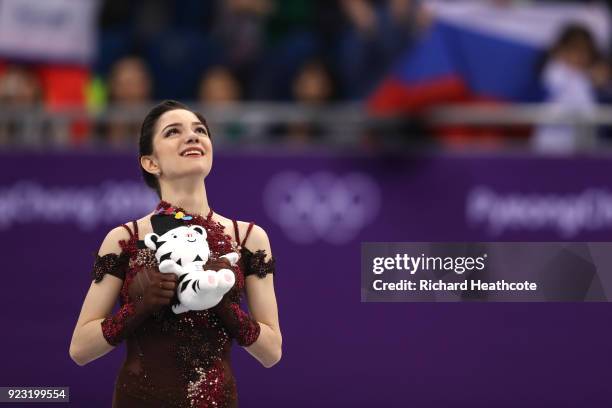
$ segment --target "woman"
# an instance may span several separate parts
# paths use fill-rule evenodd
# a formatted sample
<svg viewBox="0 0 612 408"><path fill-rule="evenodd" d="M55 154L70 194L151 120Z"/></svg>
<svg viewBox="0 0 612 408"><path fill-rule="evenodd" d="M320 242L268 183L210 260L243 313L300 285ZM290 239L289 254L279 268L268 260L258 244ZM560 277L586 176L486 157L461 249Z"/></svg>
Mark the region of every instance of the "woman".
<svg viewBox="0 0 612 408"><path fill-rule="evenodd" d="M140 139L140 162L145 182L156 191L161 200L156 209L141 219L111 230L103 241L94 265L93 280L86 297L70 344L70 356L80 366L106 354L123 341L127 341L127 357L118 375L113 398L113 407L237 407L237 392L229 361L232 338L267 368L280 361L282 340L273 283L274 263L268 238L263 229L256 225L233 221L218 214L209 207L204 179L210 173L212 162L212 146L208 127L203 117L176 101L164 101L149 112L142 125ZM173 274L160 273L154 251L144 245L144 236L151 231L160 235L178 226L196 224L205 227L212 260L234 250L242 255L234 268L235 284L212 309L175 314L169 306L177 302L176 290L179 279ZM240 308L241 291L246 291L251 316ZM109 317L118 295L121 306L118 312Z"/></svg>
<svg viewBox="0 0 612 408"><path fill-rule="evenodd" d="M587 117L593 113L597 104L597 96L592 81L591 72L600 54L593 36L587 27L580 25L570 24L562 30L556 43L549 52L546 58L541 76L546 98L545 102L550 105L552 113L559 117ZM564 124L544 123L536 128L532 143L535 150L545 153L559 153L564 154L571 153L591 145L595 141L587 139L589 132L585 132L579 126Z"/></svg>

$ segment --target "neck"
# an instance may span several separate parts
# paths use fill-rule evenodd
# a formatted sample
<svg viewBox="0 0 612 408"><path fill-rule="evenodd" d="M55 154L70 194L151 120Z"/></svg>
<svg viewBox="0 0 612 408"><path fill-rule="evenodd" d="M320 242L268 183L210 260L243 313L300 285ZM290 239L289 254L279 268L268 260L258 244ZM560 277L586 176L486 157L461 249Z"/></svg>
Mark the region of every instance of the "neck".
<svg viewBox="0 0 612 408"><path fill-rule="evenodd" d="M174 206L182 208L189 213L193 214L206 216L210 209L207 198L205 185L200 176L196 178L187 178L174 180L170 183L164 182L160 180L160 185L162 200L166 201Z"/></svg>

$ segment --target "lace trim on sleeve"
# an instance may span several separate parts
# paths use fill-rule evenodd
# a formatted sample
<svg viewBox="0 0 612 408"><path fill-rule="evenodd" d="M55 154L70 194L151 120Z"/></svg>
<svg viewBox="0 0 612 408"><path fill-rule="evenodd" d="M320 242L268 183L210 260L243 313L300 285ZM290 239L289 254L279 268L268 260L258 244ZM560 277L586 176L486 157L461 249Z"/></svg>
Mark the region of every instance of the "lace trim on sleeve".
<svg viewBox="0 0 612 408"><path fill-rule="evenodd" d="M115 315L106 318L101 322L102 332L103 336L110 345L117 346L123 339L127 337L129 322L135 314L135 309L133 303L130 302L123 305Z"/></svg>
<svg viewBox="0 0 612 408"><path fill-rule="evenodd" d="M221 302L211 309L216 314L231 337L236 339L237 343L242 346L247 347L254 343L260 335L261 327L259 323L246 312L240 308L239 303L232 301L227 295L222 298Z"/></svg>
<svg viewBox="0 0 612 408"><path fill-rule="evenodd" d="M260 278L265 278L268 273L275 274L275 259L276 258L272 257L265 263L266 254L266 250L256 250L254 253L249 250L245 248L247 252L247 255L245 261L245 267L244 276L252 275L256 275Z"/></svg>
<svg viewBox="0 0 612 408"><path fill-rule="evenodd" d="M95 253L95 259L91 275L93 280L98 283L102 280L105 274L109 274L121 279L124 280L125 278L129 257L126 253L123 252L119 255L111 253L101 256Z"/></svg>

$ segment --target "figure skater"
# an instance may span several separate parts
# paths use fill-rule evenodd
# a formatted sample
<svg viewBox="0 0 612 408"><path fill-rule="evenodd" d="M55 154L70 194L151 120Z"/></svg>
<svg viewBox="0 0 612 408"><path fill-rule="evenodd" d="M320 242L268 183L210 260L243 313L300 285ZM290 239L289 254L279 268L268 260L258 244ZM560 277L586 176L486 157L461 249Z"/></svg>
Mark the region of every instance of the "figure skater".
<svg viewBox="0 0 612 408"><path fill-rule="evenodd" d="M213 153L210 131L203 116L176 101L164 101L152 109L143 120L139 143L140 163L145 183L155 190L160 200L155 209L144 217L112 229L103 241L96 257L92 273L92 282L84 301L70 345L70 355L77 364L82 366L108 353L125 340L127 347L127 357L117 376L113 397L113 407L236 407L238 402L236 385L230 364L230 353L233 339L265 367L271 367L280 360L282 339L273 284L275 264L266 232L259 225L229 219L220 215L210 207L204 180L211 170ZM210 309L175 314L170 307L177 302L176 289L181 282L174 273L160 273L154 251L144 244L145 234L153 232L160 235L181 225L198 225L205 228L211 259L223 262L222 256L233 251L241 255L236 265L223 264L235 273L235 283L218 304ZM243 291L247 295L249 314L240 307ZM120 303L119 311L111 313L118 296Z"/></svg>

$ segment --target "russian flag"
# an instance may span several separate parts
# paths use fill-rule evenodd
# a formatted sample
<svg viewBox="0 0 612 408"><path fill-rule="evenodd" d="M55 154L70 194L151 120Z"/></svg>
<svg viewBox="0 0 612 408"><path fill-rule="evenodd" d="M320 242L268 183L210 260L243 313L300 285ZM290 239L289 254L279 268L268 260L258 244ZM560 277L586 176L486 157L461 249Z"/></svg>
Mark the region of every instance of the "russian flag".
<svg viewBox="0 0 612 408"><path fill-rule="evenodd" d="M433 1L428 4L435 21L413 47L400 57L388 76L382 82L368 100L369 109L374 113L413 112L425 109L436 104L482 101L509 102L533 102L542 100L543 93L538 76L538 70L543 60L545 51L550 47L565 24L579 22L590 28L601 47L607 48L610 31L608 10L604 6L575 4L505 5L501 6L491 2L475 1Z"/></svg>

